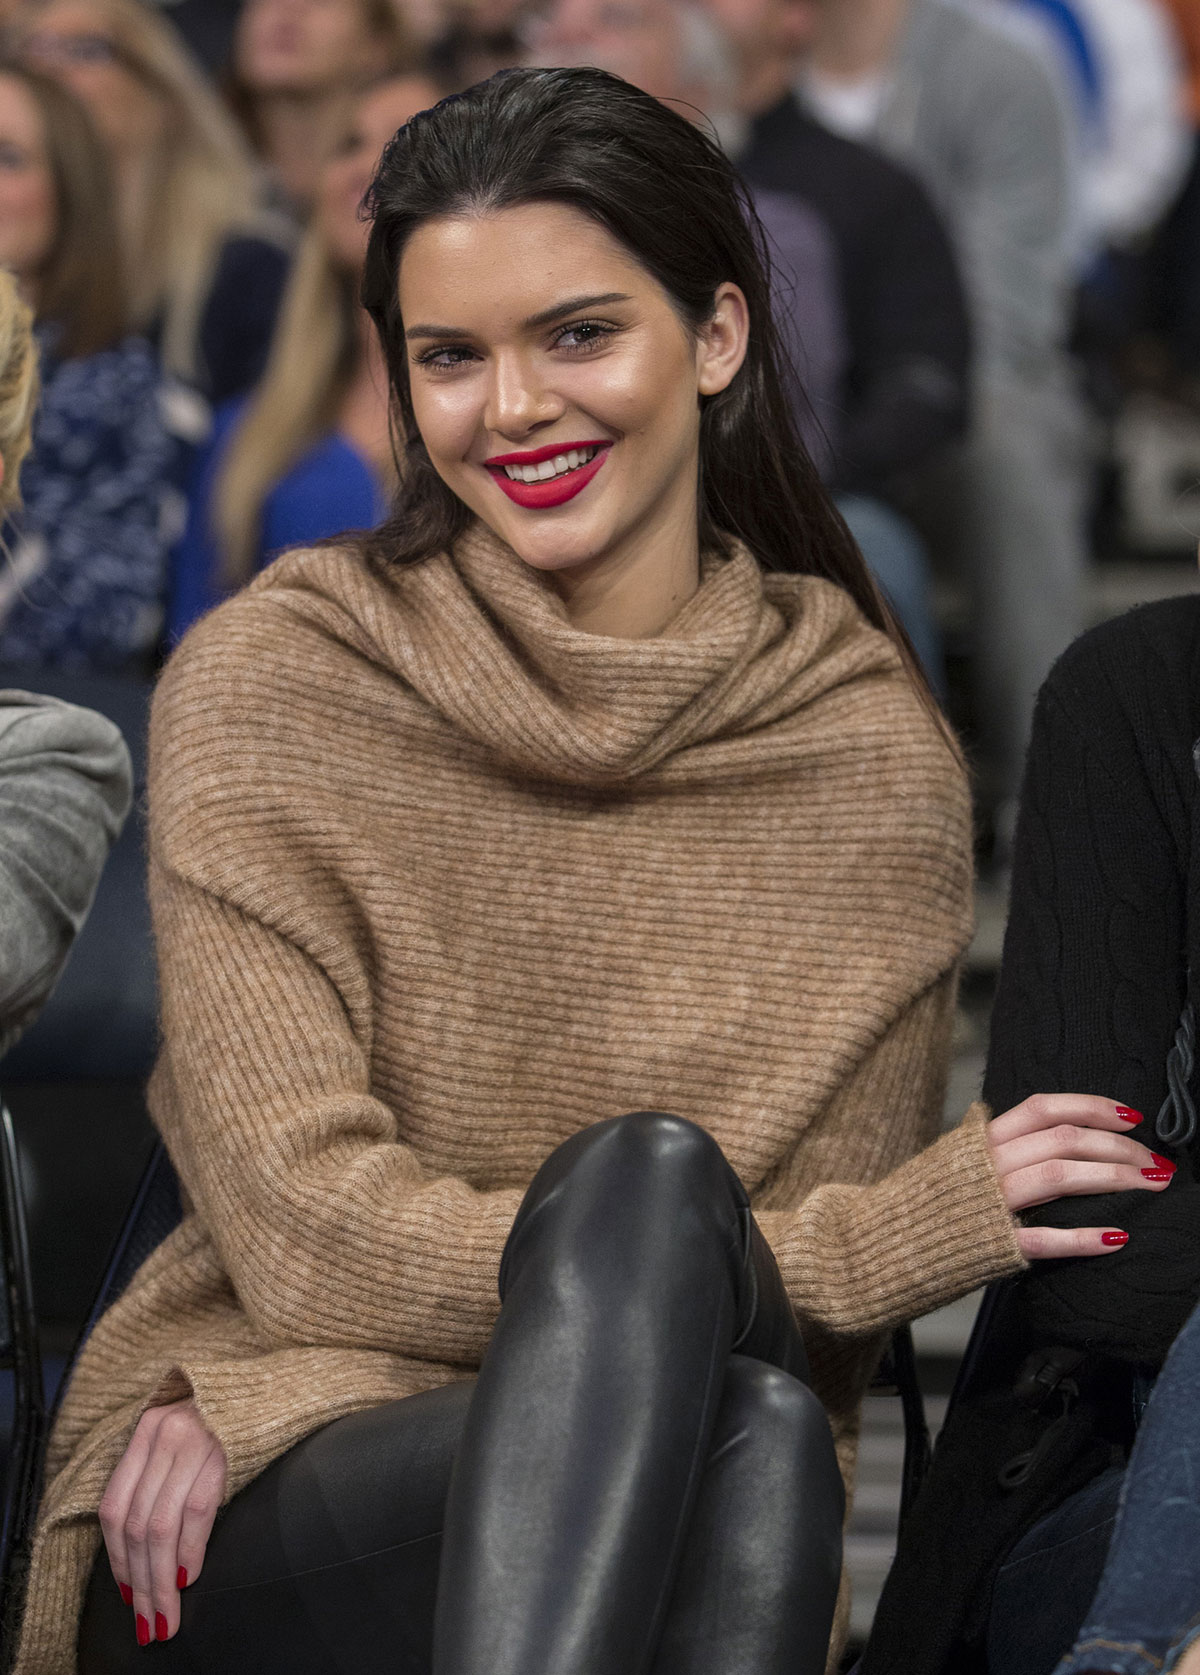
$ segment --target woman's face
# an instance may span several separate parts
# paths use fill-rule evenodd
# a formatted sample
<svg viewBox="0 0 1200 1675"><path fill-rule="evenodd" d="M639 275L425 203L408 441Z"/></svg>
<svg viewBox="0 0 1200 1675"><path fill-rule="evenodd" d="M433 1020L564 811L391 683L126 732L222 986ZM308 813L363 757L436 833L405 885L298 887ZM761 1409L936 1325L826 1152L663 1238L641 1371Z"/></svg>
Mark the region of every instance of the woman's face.
<svg viewBox="0 0 1200 1675"><path fill-rule="evenodd" d="M27 285L35 278L53 248L57 227L57 206L53 178L46 153L43 121L35 98L17 77L0 74L0 263Z"/></svg>
<svg viewBox="0 0 1200 1675"><path fill-rule="evenodd" d="M695 548L700 398L726 388L744 359L747 332L745 298L732 284L718 288L713 319L693 338L661 286L613 236L579 210L557 203L536 203L483 214L436 218L420 225L405 247L399 272L399 300L406 331L414 415L435 468L454 493L531 566L549 572L586 568L616 577L645 562L645 554Z"/></svg>
<svg viewBox="0 0 1200 1675"><path fill-rule="evenodd" d="M350 271L361 270L370 226L359 217L359 208L385 145L413 115L437 102L438 90L422 76L397 77L375 87L357 101L346 139L323 169L318 188L317 209L323 235L336 263Z"/></svg>
<svg viewBox="0 0 1200 1675"><path fill-rule="evenodd" d="M83 102L105 140L118 156L145 153L161 141L168 119L168 103L162 94L144 77L124 50L105 8L88 0L51 0L51 4L34 11L28 30L21 42L21 54L33 65L56 78Z"/></svg>
<svg viewBox="0 0 1200 1675"><path fill-rule="evenodd" d="M381 44L371 35L365 6L358 0L248 0L239 19L234 55L238 78L256 94L322 92L381 66Z"/></svg>

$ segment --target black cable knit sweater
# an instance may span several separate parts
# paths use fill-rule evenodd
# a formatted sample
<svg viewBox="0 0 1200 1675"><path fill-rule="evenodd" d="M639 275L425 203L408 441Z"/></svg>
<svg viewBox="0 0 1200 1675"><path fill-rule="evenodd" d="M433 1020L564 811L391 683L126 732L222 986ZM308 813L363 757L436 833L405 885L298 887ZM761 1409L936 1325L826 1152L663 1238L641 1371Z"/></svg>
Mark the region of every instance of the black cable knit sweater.
<svg viewBox="0 0 1200 1675"><path fill-rule="evenodd" d="M1178 1074L1171 1099L1167 1064L1186 1070L1178 1049L1181 1016L1200 999L1200 790L1193 748L1200 735L1200 601L1197 595L1145 606L1082 637L1060 660L1039 695L1018 826L1010 913L983 1092L994 1113L1001 1114L1034 1092L1077 1091L1109 1095L1146 1113L1139 1137L1180 1164L1167 1191L1062 1200L1025 1217L1059 1225L1107 1225L1127 1228L1131 1242L1110 1257L1037 1264L1009 1282L968 1388L956 1400L881 1600L861 1675L971 1675L985 1666L981 1646L994 1572L1021 1533L1114 1460L1114 1443L1102 1410L1122 1383L1121 1363L1158 1363L1200 1296L1200 1188L1196 1182L1196 1140L1167 1143L1193 1113L1198 1079ZM1034 1412L1012 1393L1028 1352L1060 1344L1089 1352L1090 1391L1065 1420L1057 1403ZM1015 1484L1010 1467L1029 1453L1033 1467Z"/></svg>

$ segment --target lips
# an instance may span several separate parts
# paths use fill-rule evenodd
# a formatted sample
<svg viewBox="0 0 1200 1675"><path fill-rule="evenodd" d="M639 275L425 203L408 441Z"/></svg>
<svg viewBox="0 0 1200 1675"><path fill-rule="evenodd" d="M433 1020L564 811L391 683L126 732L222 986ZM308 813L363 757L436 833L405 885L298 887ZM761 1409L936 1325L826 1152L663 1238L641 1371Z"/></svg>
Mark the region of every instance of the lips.
<svg viewBox="0 0 1200 1675"><path fill-rule="evenodd" d="M612 444L606 439L547 445L538 449L491 457L483 463L501 490L515 503L527 509L545 509L558 506L574 498L594 478L606 459ZM593 449L597 450L589 461L551 478L531 483L510 478L504 470L506 466L535 466L563 455Z"/></svg>

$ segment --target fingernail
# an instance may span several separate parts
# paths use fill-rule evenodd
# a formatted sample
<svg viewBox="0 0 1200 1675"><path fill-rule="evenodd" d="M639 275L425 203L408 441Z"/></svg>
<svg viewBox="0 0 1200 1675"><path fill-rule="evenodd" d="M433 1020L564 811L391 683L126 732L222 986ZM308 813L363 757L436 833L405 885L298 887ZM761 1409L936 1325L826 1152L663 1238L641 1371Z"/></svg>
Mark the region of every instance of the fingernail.
<svg viewBox="0 0 1200 1675"><path fill-rule="evenodd" d="M155 1617L155 1634L156 1640L161 1641L167 1640L169 1632L168 1622L164 1614L160 1610Z"/></svg>
<svg viewBox="0 0 1200 1675"><path fill-rule="evenodd" d="M136 1618L136 1635L139 1646L144 1647L148 1644L150 1639L149 1624L147 1618L139 1612Z"/></svg>
<svg viewBox="0 0 1200 1675"><path fill-rule="evenodd" d="M177 1573L177 1589L181 1592L188 1586L188 1574L186 1568L180 1566Z"/></svg>
<svg viewBox="0 0 1200 1675"><path fill-rule="evenodd" d="M1176 1171L1176 1165L1171 1159L1152 1152L1152 1156L1159 1167L1172 1173Z"/></svg>
<svg viewBox="0 0 1200 1675"><path fill-rule="evenodd" d="M1121 1119L1132 1124L1141 1123L1144 1119L1143 1114L1135 1109L1119 1105L1116 1108L1116 1115Z"/></svg>
<svg viewBox="0 0 1200 1675"><path fill-rule="evenodd" d="M119 1583L118 1585L121 1598L125 1605L132 1606L133 1600L133 1594L132 1589L128 1584Z"/></svg>
<svg viewBox="0 0 1200 1675"><path fill-rule="evenodd" d="M1101 1243L1106 1246L1122 1246L1128 1242L1129 1234L1123 1231L1114 1230L1104 1232L1101 1236Z"/></svg>
<svg viewBox="0 0 1200 1675"><path fill-rule="evenodd" d="M1149 1180L1157 1182L1169 1182L1173 1177L1174 1169L1167 1170L1151 1169L1142 1169L1141 1173Z"/></svg>

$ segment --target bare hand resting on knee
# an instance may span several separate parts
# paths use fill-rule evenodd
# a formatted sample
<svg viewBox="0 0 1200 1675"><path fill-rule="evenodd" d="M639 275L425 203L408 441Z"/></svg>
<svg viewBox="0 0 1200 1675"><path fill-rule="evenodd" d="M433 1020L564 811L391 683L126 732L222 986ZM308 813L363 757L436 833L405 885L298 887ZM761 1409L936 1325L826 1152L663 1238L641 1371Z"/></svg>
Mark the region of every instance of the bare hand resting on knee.
<svg viewBox="0 0 1200 1675"><path fill-rule="evenodd" d="M224 1495L227 1459L220 1445L204 1425L192 1401L186 1400L148 1409L139 1420L129 1444L108 1485L98 1512L113 1576L135 1613L134 1630L139 1644L171 1638L180 1626L180 1590L199 1575L214 1519Z"/></svg>
<svg viewBox="0 0 1200 1675"><path fill-rule="evenodd" d="M1140 1114L1102 1097L1071 1094L1036 1094L989 1124L989 1143L1007 1206L1014 1213L1061 1198L1135 1190L1162 1191L1169 1185L1175 1166L1136 1140L1130 1130L1142 1120ZM1057 1228L1038 1226L1018 1228L1018 1242L1026 1259L1074 1257L1106 1254L1124 1245L1127 1235L1118 1228Z"/></svg>

